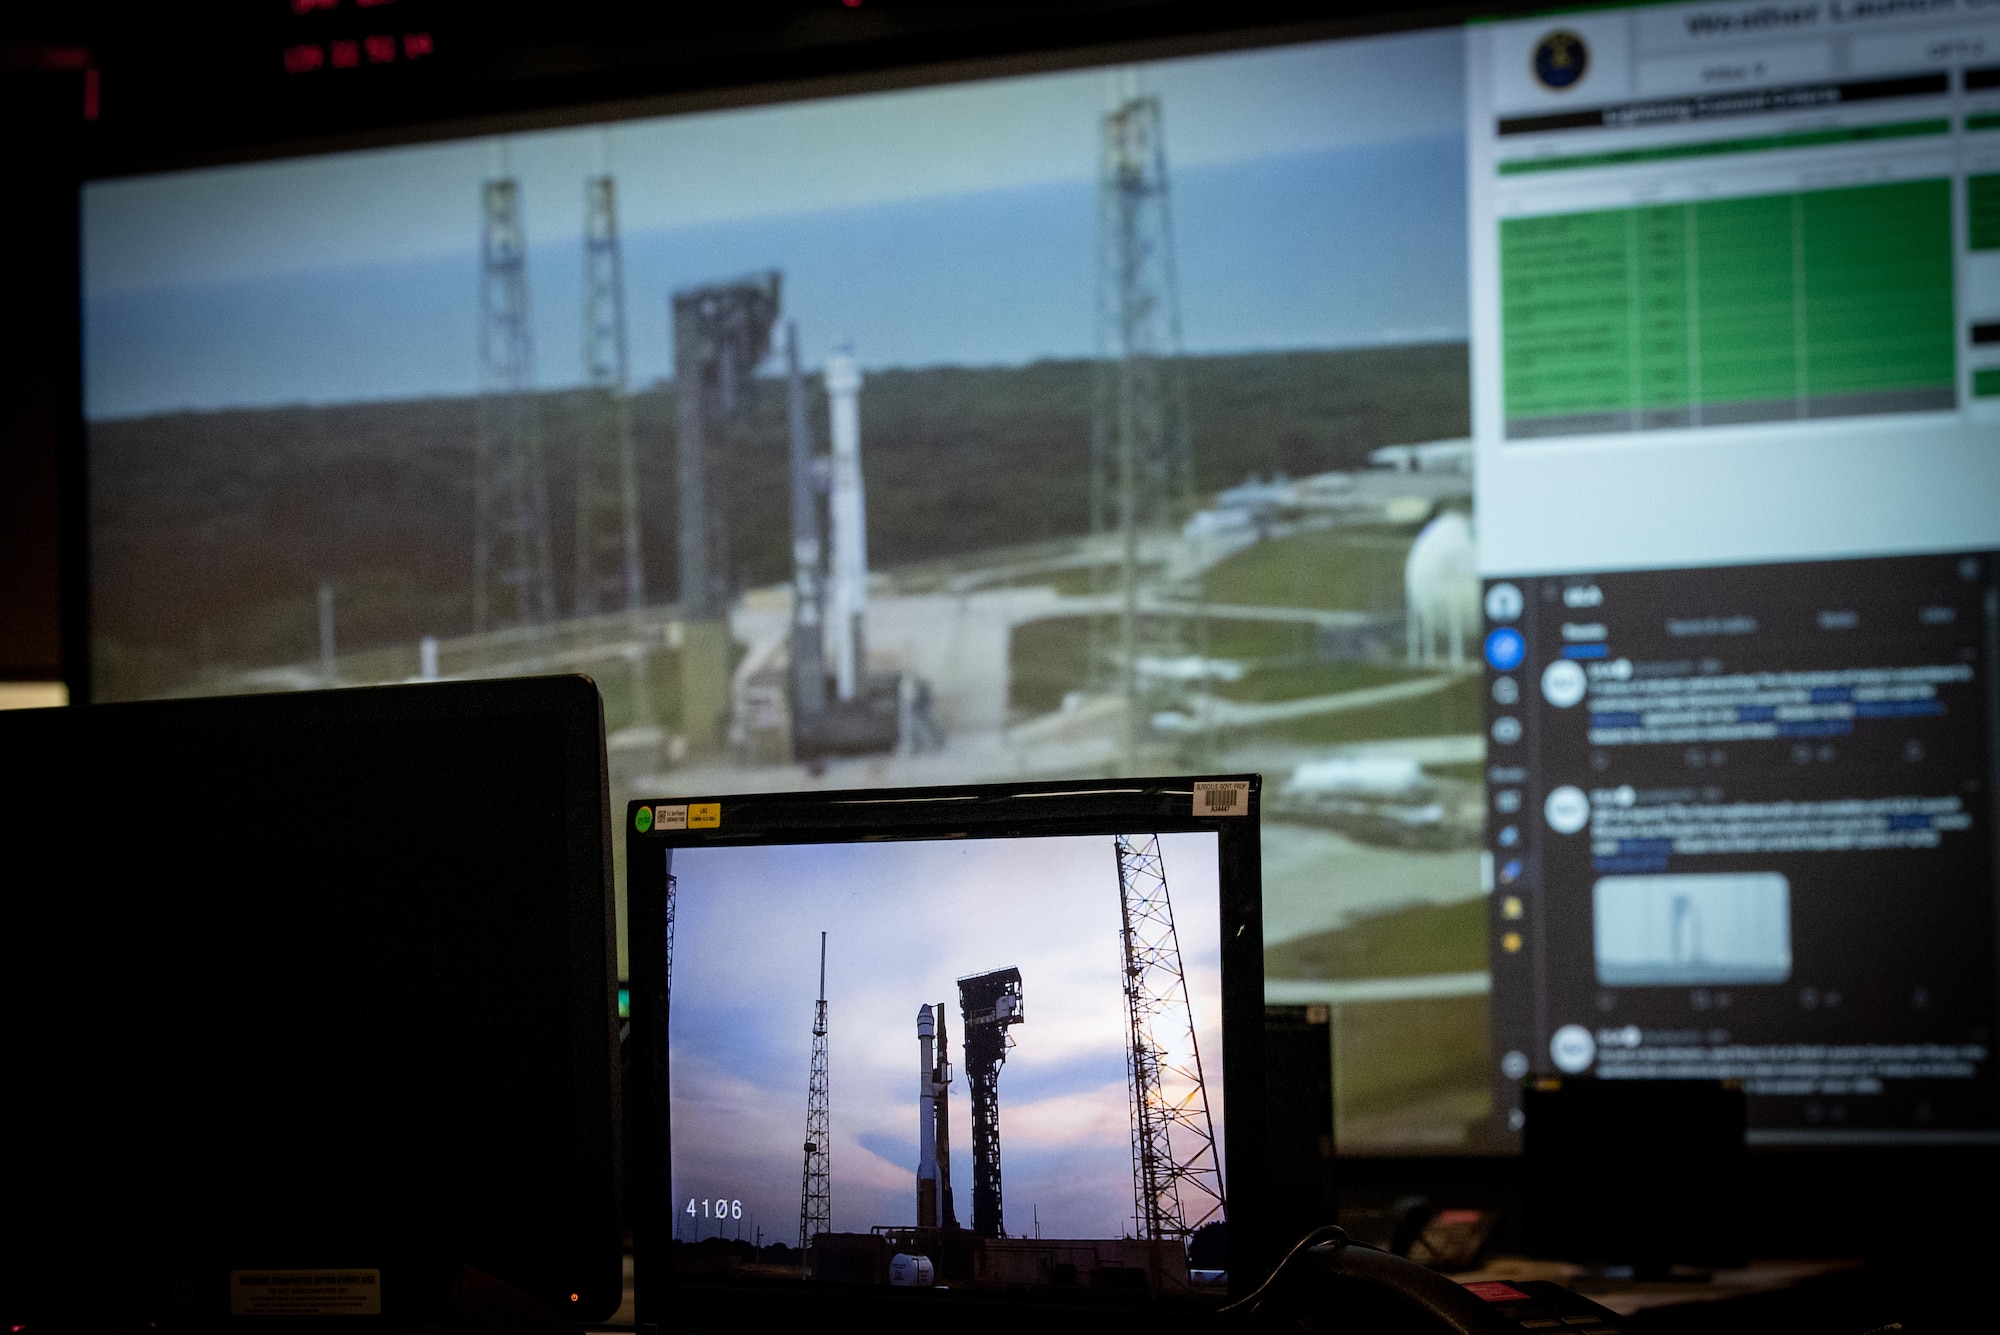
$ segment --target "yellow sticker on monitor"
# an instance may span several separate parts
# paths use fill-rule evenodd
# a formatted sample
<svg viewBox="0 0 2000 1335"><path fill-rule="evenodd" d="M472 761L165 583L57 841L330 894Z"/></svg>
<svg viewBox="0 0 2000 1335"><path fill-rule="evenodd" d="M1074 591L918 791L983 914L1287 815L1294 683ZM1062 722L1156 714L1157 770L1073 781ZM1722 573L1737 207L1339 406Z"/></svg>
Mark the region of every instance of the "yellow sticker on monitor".
<svg viewBox="0 0 2000 1335"><path fill-rule="evenodd" d="M329 1268L325 1269L237 1270L230 1271L230 1308L232 1316L324 1316L333 1315L378 1316L382 1313L380 1271L374 1268Z"/></svg>
<svg viewBox="0 0 2000 1335"><path fill-rule="evenodd" d="M690 803L687 809L687 825L689 829L704 828L717 828L720 824L720 803Z"/></svg>

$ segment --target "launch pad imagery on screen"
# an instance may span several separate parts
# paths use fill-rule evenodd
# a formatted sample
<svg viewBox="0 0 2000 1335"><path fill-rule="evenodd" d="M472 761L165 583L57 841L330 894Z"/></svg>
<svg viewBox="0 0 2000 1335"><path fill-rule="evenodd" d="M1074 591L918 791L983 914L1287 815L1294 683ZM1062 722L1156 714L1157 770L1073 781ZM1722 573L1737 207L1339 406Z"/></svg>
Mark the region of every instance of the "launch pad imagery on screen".
<svg viewBox="0 0 2000 1335"><path fill-rule="evenodd" d="M97 181L85 190L95 689L103 699L580 670L603 692L614 801L654 791L762 792L1207 770L1274 774L1262 829L1270 999L1337 1013L1340 1144L1353 1151L1489 1146L1477 600L1469 436L1462 37L1445 29Z"/></svg>
<svg viewBox="0 0 2000 1335"><path fill-rule="evenodd" d="M82 194L93 692L102 700L565 671L589 672L602 690L614 801L658 791L756 793L1224 770L1272 775L1261 824L1265 1000L1325 1015L1341 1154L1492 1153L1514 1149L1518 1080L1557 1062L1540 1019L1517 1031L1504 997L1545 893L1514 804L1544 801L1534 714L1513 712L1546 666L1490 660L1488 587L1610 590L1598 577L1732 571L1750 586L1833 560L1907 624L1909 556L1969 556L1989 582L2000 526L2000 124L2000 20L1957 7L1801 6L1779 34L1741 4L1696 2L1500 21L96 180ZM1828 901L1759 853L1676 909L1683 882L1605 887L1606 968L1586 1022L1622 1034L1626 1004L1681 1012L1663 1034L1724 1029L1654 966L1689 921L1757 920L1761 977L1807 977ZM1738 744L1602 749L1608 769L1549 773L1550 789L1706 788L1772 756ZM1773 664L1805 661L1850 628L1846 593L1784 641L1759 641ZM896 1004L897 1021L955 995L944 978ZM1985 846L1993 814L1966 798L1971 826L1939 836ZM2000 627L2000 606L1972 600L1957 626ZM1618 768L1666 755L1683 783ZM1865 1114L1826 1102L1818 1136ZM1845 765L1849 744L1825 738L1812 763ZM1990 869L1951 892L1990 900Z"/></svg>
<svg viewBox="0 0 2000 1335"><path fill-rule="evenodd" d="M824 1282L979 1290L1047 1287L1166 1299L1223 1293L1227 1213L1222 1138L1220 906L1214 834L1138 834L671 850L668 874L672 1269L677 1278L777 1284Z"/></svg>

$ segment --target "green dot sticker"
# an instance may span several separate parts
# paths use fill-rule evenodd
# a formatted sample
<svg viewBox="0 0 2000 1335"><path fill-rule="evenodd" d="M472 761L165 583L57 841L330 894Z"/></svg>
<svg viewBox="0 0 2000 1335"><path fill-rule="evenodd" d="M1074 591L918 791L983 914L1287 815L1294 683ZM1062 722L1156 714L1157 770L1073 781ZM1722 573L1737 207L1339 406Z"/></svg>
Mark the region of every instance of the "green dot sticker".
<svg viewBox="0 0 2000 1335"><path fill-rule="evenodd" d="M646 832L651 828L653 821L653 814L650 806L642 806L635 815L635 825L637 830L642 833Z"/></svg>

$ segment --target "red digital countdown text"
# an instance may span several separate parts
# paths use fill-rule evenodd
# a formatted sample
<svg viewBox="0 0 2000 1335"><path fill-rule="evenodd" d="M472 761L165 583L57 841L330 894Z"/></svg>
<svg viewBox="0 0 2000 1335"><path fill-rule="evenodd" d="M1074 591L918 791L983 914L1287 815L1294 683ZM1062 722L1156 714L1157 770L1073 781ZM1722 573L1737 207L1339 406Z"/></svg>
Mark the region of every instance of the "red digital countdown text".
<svg viewBox="0 0 2000 1335"><path fill-rule="evenodd" d="M281 52L284 71L291 75L307 74L326 69L354 69L366 63L377 65L394 63L399 60L412 61L431 56L435 50L433 36L426 31L401 34L400 39L394 34L378 34L359 39L337 39L324 43L299 43L286 48Z"/></svg>

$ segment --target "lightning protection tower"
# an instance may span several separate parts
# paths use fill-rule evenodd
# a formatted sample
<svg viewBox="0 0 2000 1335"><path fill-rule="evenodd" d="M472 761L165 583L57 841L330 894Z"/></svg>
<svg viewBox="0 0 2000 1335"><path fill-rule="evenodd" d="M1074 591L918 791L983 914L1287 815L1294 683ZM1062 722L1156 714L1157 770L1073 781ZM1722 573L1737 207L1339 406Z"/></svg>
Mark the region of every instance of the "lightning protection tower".
<svg viewBox="0 0 2000 1335"><path fill-rule="evenodd" d="M537 407L531 393L533 358L525 238L518 181L502 176L483 183L479 346L482 382L475 466L475 509L473 617L475 631L552 621L556 613L550 549L548 489Z"/></svg>
<svg viewBox="0 0 2000 1335"><path fill-rule="evenodd" d="M1181 352L1181 332L1161 104L1156 96L1124 98L1102 121L1098 226L1097 367L1093 396L1091 509L1093 534L1118 537L1116 566L1099 565L1101 588L1122 594L1114 637L1099 627L1092 655L1094 673L1115 669L1118 692L1128 705L1124 767L1135 770L1138 743L1152 714L1181 702L1161 694L1166 677L1148 678L1141 664L1180 657L1187 637L1174 619L1157 610L1141 616L1142 537L1169 534L1191 513L1193 494L1192 440Z"/></svg>
<svg viewBox="0 0 2000 1335"><path fill-rule="evenodd" d="M1013 1042L1009 1030L1024 1020L1020 970L1011 967L957 980L965 1035L965 1068L971 1107L973 1165L974 1169L973 1232L980 1237L1004 1237L997 1075Z"/></svg>
<svg viewBox="0 0 2000 1335"><path fill-rule="evenodd" d="M664 924L664 956L666 989L670 997L672 972L678 881L672 870L672 849L666 851L667 865Z"/></svg>
<svg viewBox="0 0 2000 1335"><path fill-rule="evenodd" d="M831 1231L829 1145L830 1113L828 1088L827 1007L825 988L826 933L822 931L819 996L815 1012L809 1086L800 1219L800 1248L802 1256L814 1237Z"/></svg>
<svg viewBox="0 0 2000 1335"><path fill-rule="evenodd" d="M1128 1068L1131 1095L1136 1231L1141 1239L1186 1241L1199 1227L1226 1218L1224 1191L1189 999L1157 835L1114 837L1120 889L1124 986L1129 1021Z"/></svg>
<svg viewBox="0 0 2000 1335"><path fill-rule="evenodd" d="M614 178L606 173L585 181L583 363L591 400L587 426L578 450L575 578L575 613L581 617L614 610L635 611L644 603L630 397L624 281Z"/></svg>

